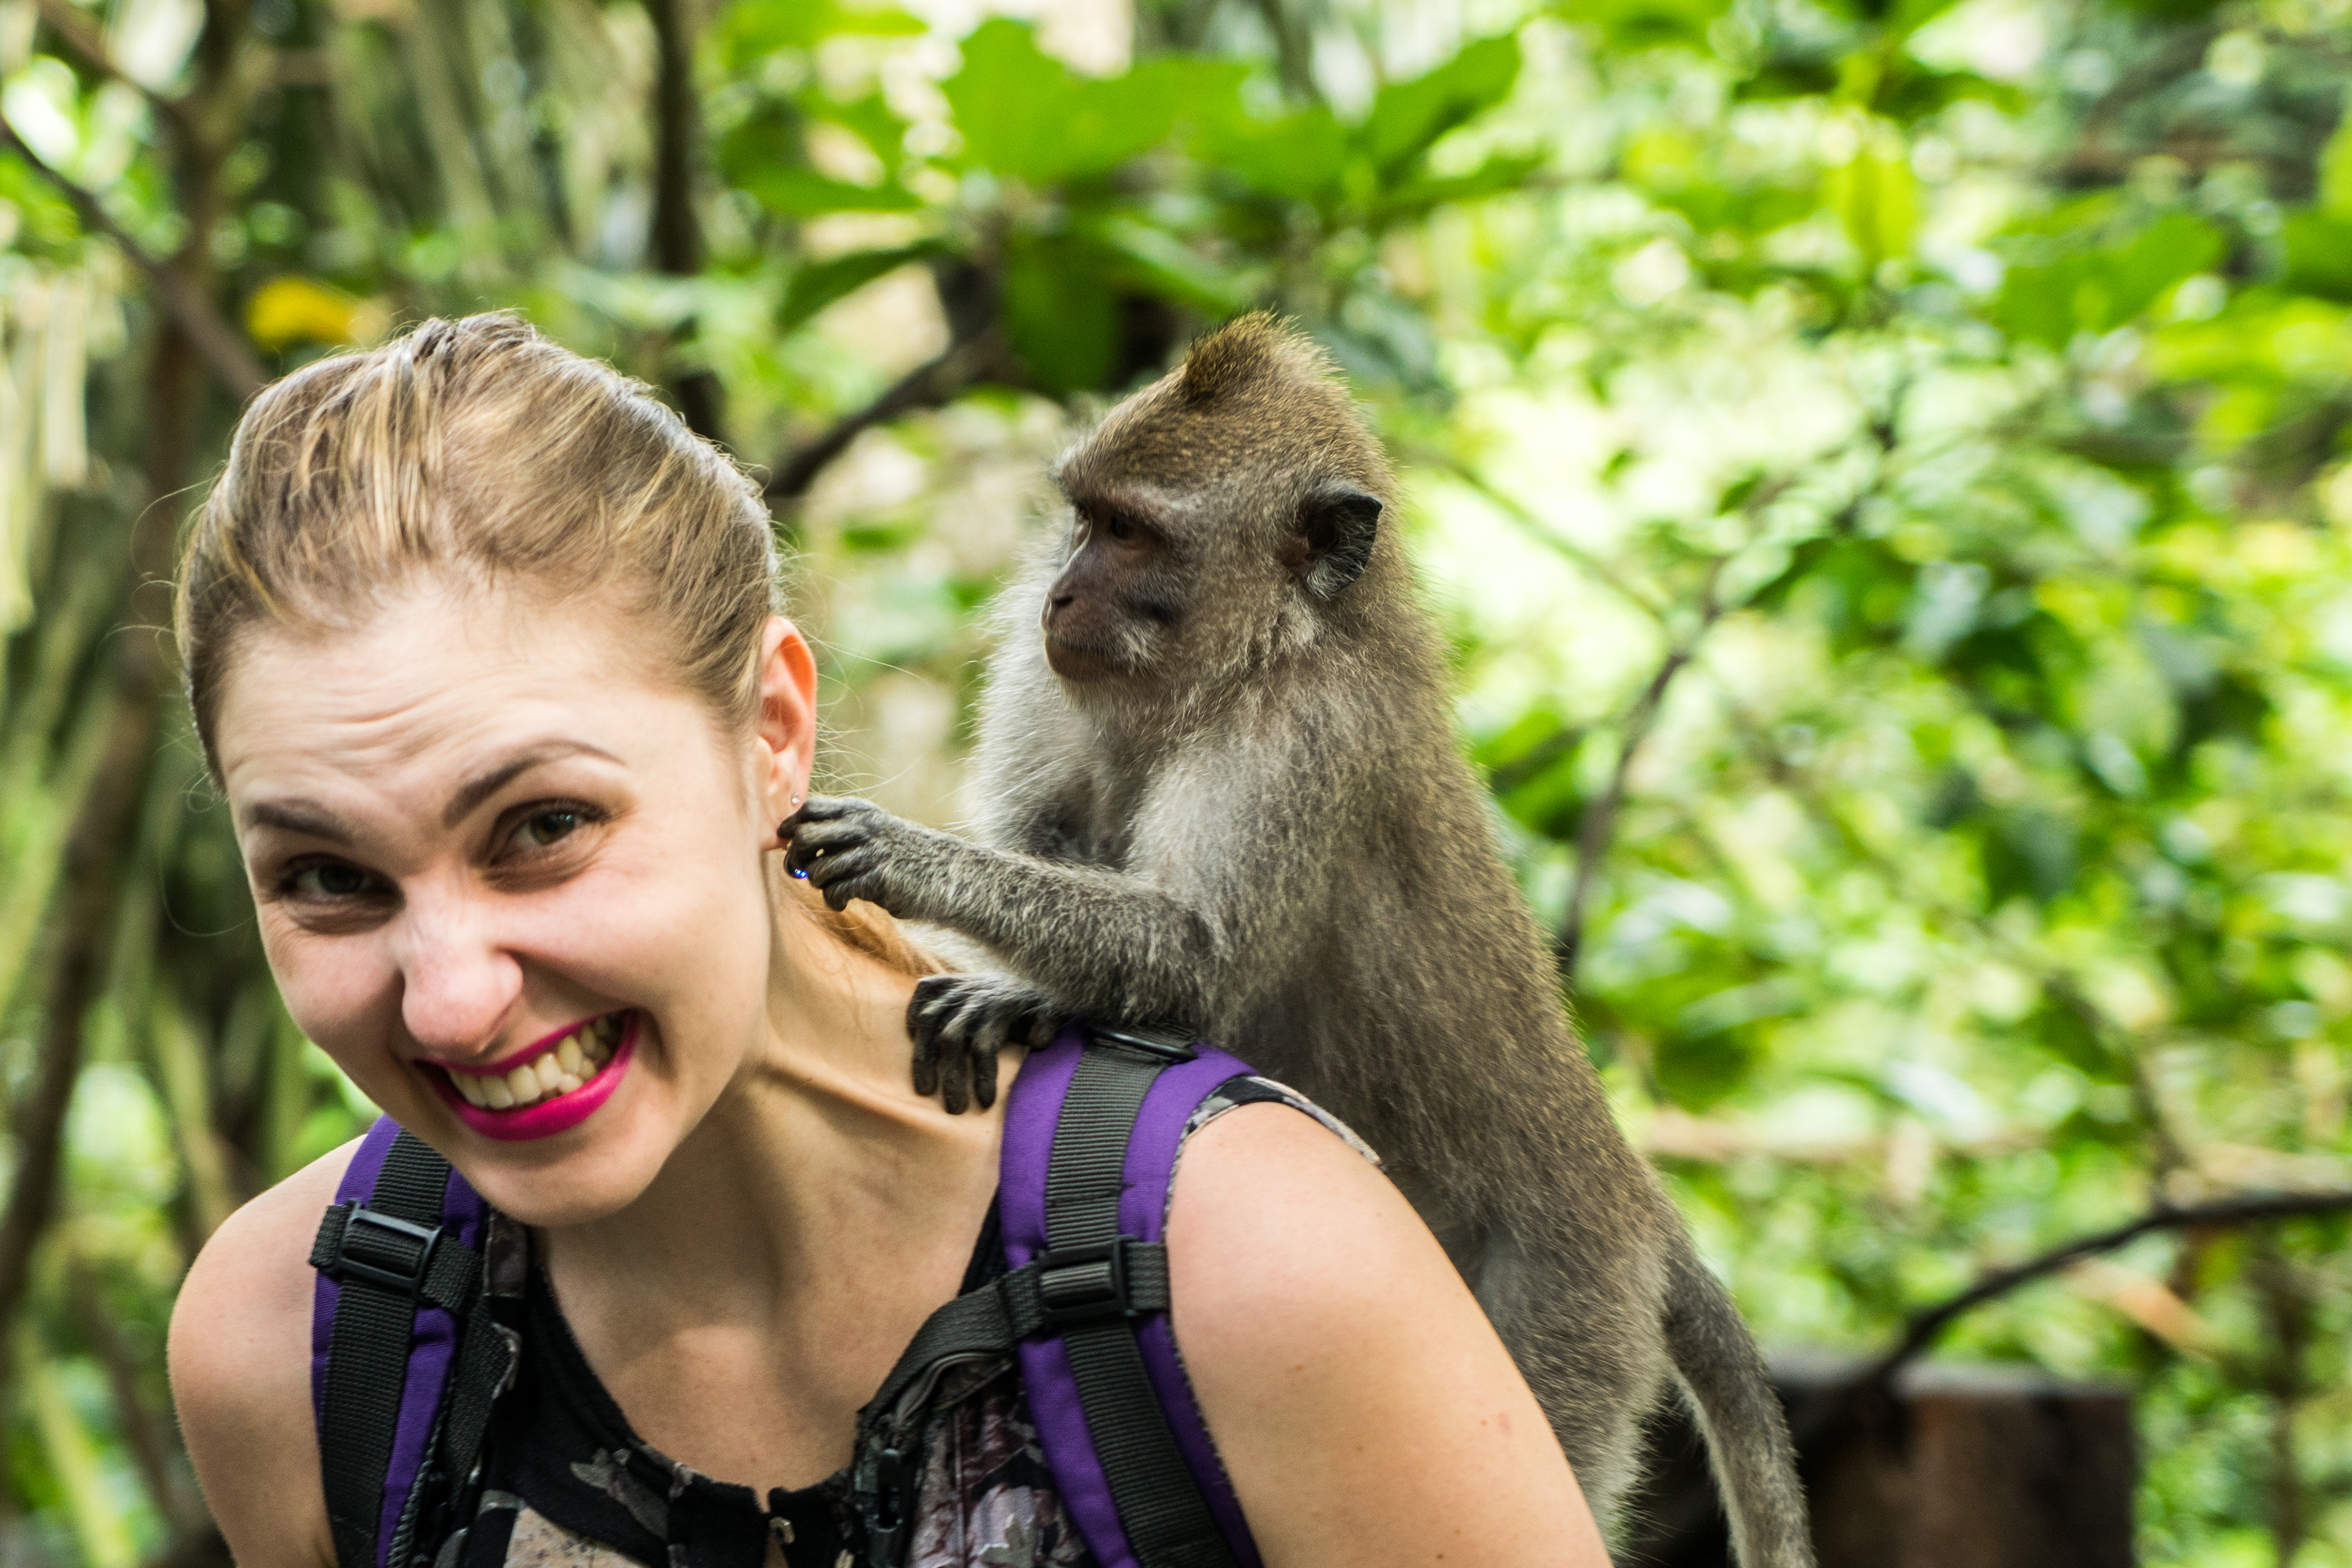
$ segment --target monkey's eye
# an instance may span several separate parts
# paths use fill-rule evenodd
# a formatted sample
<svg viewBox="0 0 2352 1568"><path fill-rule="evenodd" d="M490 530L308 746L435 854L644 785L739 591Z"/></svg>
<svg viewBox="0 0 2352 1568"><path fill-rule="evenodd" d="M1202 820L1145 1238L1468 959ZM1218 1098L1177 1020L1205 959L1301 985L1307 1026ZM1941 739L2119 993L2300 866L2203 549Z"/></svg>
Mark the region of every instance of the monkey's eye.
<svg viewBox="0 0 2352 1568"><path fill-rule="evenodd" d="M1103 519L1101 524L1102 530L1114 541L1124 542L1132 542L1138 535L1138 531L1133 523L1122 514L1112 512Z"/></svg>

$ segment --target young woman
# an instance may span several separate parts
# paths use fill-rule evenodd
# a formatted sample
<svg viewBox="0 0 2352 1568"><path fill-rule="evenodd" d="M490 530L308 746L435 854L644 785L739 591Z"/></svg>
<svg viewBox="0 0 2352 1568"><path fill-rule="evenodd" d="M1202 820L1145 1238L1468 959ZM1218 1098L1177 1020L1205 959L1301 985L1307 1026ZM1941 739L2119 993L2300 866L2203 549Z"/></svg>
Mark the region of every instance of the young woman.
<svg viewBox="0 0 2352 1568"><path fill-rule="evenodd" d="M776 608L777 569L757 489L639 387L499 316L431 322L384 348L321 362L268 388L248 410L183 563L178 631L196 724L242 847L268 958L292 1018L392 1117L445 1156L495 1209L530 1227L529 1314L515 1393L501 1400L465 1563L804 1564L857 1561L839 1498L856 1417L924 1319L963 1287L995 1193L1000 1114L952 1116L911 1090L902 1011L928 960L866 906L836 916L779 872L777 826L807 793L816 728L810 650ZM1189 1139L1169 1205L1171 1323L1201 1408L1267 1565L1605 1564L1597 1531L1540 1412L1438 1246L1371 1163L1309 1113L1258 1102L1209 1120ZM203 1489L242 1568L325 1568L333 1563L311 1406L312 1237L353 1151L346 1146L253 1201L209 1242L183 1287L169 1345L174 1397ZM1091 1564L1040 1465L1013 1362L955 1378L970 1441L926 1473L910 1563Z"/></svg>

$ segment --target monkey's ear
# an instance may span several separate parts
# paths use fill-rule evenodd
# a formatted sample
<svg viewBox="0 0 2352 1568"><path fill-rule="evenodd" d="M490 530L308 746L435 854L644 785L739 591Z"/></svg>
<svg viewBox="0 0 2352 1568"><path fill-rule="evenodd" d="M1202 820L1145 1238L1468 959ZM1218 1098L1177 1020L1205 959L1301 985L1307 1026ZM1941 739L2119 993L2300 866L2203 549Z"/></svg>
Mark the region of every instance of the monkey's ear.
<svg viewBox="0 0 2352 1568"><path fill-rule="evenodd" d="M1329 600L1359 578L1368 565L1377 536L1382 504L1377 498L1349 487L1332 485L1316 489L1301 506L1299 525L1306 550L1302 584L1319 599Z"/></svg>

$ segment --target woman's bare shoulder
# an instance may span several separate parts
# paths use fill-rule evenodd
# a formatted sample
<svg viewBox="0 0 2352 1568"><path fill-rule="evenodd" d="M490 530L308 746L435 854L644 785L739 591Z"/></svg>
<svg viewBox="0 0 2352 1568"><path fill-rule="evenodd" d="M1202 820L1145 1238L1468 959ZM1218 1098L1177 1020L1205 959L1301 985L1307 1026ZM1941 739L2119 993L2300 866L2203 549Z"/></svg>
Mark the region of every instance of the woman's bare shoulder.
<svg viewBox="0 0 2352 1568"><path fill-rule="evenodd" d="M183 1284L170 1326L168 1362L174 1403L198 1480L240 1568L320 1568L334 1559L320 1487L310 1384L313 1272L307 1261L317 1226L358 1146L355 1140L288 1177L234 1213L205 1245Z"/></svg>
<svg viewBox="0 0 2352 1568"><path fill-rule="evenodd" d="M1599 1568L1607 1561L1598 1532L1538 1405L1443 1249L1386 1177L1328 1128L1284 1105L1246 1105L1213 1120L1189 1141L1176 1180L1168 1228L1173 1325L1191 1380L1268 1568L1321 1568L1327 1564L1452 1561Z"/></svg>

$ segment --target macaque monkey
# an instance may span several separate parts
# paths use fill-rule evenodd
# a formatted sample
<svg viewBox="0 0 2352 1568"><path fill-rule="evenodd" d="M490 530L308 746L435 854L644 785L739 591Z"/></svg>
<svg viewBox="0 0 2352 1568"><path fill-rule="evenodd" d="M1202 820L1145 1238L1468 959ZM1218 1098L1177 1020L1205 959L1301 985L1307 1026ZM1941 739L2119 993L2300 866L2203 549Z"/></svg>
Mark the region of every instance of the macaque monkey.
<svg viewBox="0 0 2352 1568"><path fill-rule="evenodd" d="M1607 1521L1639 1472L1644 1424L1676 1376L1697 1408L1746 1568L1804 1568L1812 1559L1789 1439L1758 1352L1726 1289L1704 1268L1657 1177L1615 1127L1598 1077L1570 1028L1549 952L1502 858L1484 792L1456 742L1440 653L1392 526L1393 479L1384 456L1318 348L1262 313L1236 321L1193 345L1181 367L1118 405L1056 468L1071 522L1050 553L1010 589L980 721L978 841L906 822L861 799L814 797L784 825L788 866L837 907L858 898L980 944L997 970L927 978L908 1009L918 1086L956 1109L993 1099L998 1050L1041 1041L1071 1016L1198 1033L1309 1095L1360 1132L1453 1257L1538 1396L1595 1510Z"/></svg>

